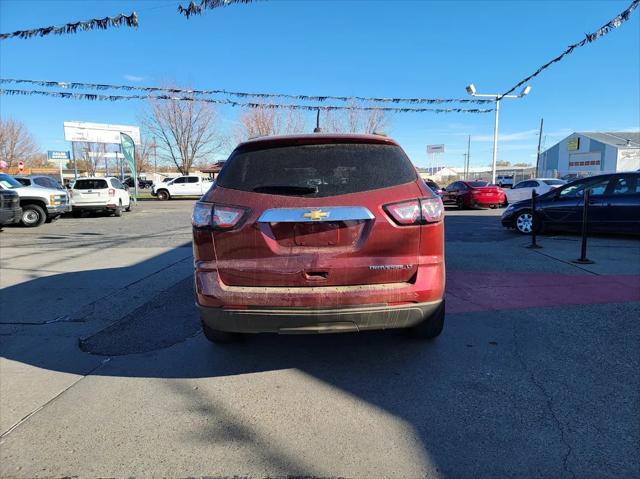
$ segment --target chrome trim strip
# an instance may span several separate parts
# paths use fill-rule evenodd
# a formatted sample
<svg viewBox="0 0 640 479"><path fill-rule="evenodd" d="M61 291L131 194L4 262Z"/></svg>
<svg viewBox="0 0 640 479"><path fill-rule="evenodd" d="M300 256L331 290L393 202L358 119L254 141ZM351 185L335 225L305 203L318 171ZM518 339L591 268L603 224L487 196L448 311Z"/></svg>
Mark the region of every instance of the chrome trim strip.
<svg viewBox="0 0 640 479"><path fill-rule="evenodd" d="M264 223L293 222L310 222L333 221L366 220L374 219L374 215L365 207L357 206L350 206L346 207L319 207L297 208L281 208L269 209L263 212L257 221Z"/></svg>

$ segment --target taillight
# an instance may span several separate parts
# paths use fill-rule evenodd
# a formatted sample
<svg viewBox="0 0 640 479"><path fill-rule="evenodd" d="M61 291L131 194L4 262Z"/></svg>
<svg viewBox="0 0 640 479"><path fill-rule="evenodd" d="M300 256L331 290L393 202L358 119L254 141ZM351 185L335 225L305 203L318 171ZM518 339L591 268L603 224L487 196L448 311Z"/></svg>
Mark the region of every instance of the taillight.
<svg viewBox="0 0 640 479"><path fill-rule="evenodd" d="M444 208L442 200L440 197L435 197L433 198L424 198L420 200L421 205L421 209L423 221L429 223L438 222L442 220L444 215Z"/></svg>
<svg viewBox="0 0 640 479"><path fill-rule="evenodd" d="M225 230L234 228L239 225L246 212L244 208L201 202L196 202L194 208L192 215L192 225L197 228L205 228L210 227L216 229L221 229Z"/></svg>
<svg viewBox="0 0 640 479"><path fill-rule="evenodd" d="M444 215L444 209L442 201L438 196L433 198L424 198L386 205L383 207L396 223L403 226L408 225L413 225L438 222L441 221Z"/></svg>
<svg viewBox="0 0 640 479"><path fill-rule="evenodd" d="M110 189L109 188L108 193L110 197L114 197L116 192L115 189Z"/></svg>
<svg viewBox="0 0 640 479"><path fill-rule="evenodd" d="M419 200L414 200L393 204L385 205L385 209L398 224L403 225L410 225L419 223L421 217Z"/></svg>

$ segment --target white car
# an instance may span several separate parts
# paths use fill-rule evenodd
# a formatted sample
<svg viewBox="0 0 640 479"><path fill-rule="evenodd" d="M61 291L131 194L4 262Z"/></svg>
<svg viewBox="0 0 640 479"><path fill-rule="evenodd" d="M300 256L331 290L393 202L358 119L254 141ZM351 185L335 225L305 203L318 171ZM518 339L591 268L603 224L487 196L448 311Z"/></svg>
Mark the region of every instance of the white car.
<svg viewBox="0 0 640 479"><path fill-rule="evenodd" d="M90 177L88 178L79 178L75 181L71 190L71 199L72 209L74 216L78 216L82 211L106 211L110 212L115 216L121 216L123 210L130 211L132 206L130 196L125 186L116 177Z"/></svg>
<svg viewBox="0 0 640 479"><path fill-rule="evenodd" d="M518 201L530 199L534 190L539 195L546 193L551 190L563 185L567 182L563 180L547 178L542 178L538 179L532 179L519 182L513 188L504 190L506 198L508 203L512 204Z"/></svg>
<svg viewBox="0 0 640 479"><path fill-rule="evenodd" d="M198 176L181 176L152 187L152 195L156 196L161 200L167 200L173 197L188 196L200 196L207 192L211 186L212 182L208 179L203 179Z"/></svg>

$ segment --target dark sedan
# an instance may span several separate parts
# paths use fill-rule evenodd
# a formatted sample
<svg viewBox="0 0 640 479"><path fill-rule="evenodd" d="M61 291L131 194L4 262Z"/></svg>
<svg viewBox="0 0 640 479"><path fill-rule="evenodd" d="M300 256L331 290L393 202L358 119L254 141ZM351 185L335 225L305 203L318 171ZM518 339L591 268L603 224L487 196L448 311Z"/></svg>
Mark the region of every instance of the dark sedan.
<svg viewBox="0 0 640 479"><path fill-rule="evenodd" d="M627 233L640 233L640 172L629 172L602 175L579 179L539 196L536 200L536 229L540 231L551 230L576 232L581 230L585 187L591 191L588 208L588 228L590 232ZM502 223L504 227L513 228L523 234L531 234L533 227L531 200L527 199L510 205L502 215Z"/></svg>

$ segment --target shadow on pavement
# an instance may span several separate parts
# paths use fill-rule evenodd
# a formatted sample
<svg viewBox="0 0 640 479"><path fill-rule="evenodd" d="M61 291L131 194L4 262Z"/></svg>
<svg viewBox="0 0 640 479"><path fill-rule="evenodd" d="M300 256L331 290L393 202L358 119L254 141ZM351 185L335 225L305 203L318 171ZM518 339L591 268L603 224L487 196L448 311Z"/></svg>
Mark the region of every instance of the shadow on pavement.
<svg viewBox="0 0 640 479"><path fill-rule="evenodd" d="M113 357L113 361L93 371L92 375L150 378L209 378L272 371L292 368L404 420L412 427L426 454L443 477L516 475L521 477L569 475L571 467L600 476L624 476L639 463L632 449L636 431L605 430L611 425L603 417L622 422L632 417L633 396L637 381L629 381L630 370L638 366L629 361L629 353L638 337L638 329L622 306L600 306L611 320L605 325L598 314L572 317L572 310L563 313L560 309L531 313L520 311L467 313L448 316L443 336L432 342L409 341L400 331L314 336L255 336L240 344L221 347L208 344L200 332L197 314L193 302L192 281L189 277L167 287L145 303L96 332L85 318L97 318L95 308L86 316L70 314L70 320L37 325L16 325L2 336L2 355L8 359L50 370L87 375L86 364L78 360L78 346L90 354ZM100 281L93 270L38 278L2 290L2 302L21 301L25 294L54 283L71 284ZM214 417L220 413L196 392L175 385L179 393L190 397L203 414ZM101 270L100 277L116 275L125 278L146 265L142 262L129 267ZM56 338L64 335L76 342L75 350L60 349ZM285 453L277 453L268 459L286 465L293 461ZM609 359L601 346L605 343L621 362ZM251 433L240 427L234 431L240 441ZM615 409L604 414L597 410L606 404ZM561 313L574 321L557 321ZM192 431L206 438L207 430ZM611 398L611 388L619 394Z"/></svg>

